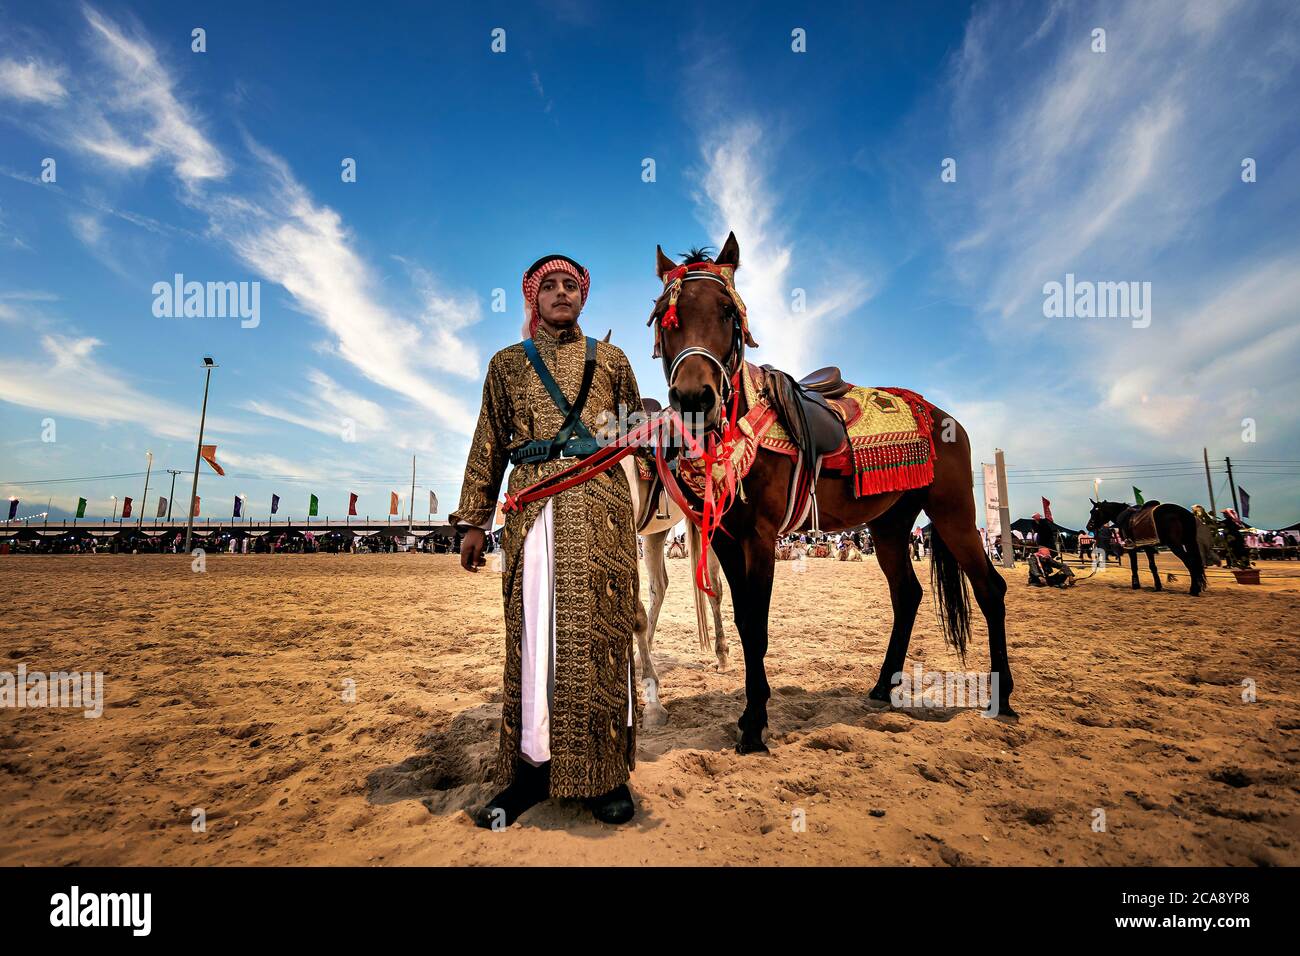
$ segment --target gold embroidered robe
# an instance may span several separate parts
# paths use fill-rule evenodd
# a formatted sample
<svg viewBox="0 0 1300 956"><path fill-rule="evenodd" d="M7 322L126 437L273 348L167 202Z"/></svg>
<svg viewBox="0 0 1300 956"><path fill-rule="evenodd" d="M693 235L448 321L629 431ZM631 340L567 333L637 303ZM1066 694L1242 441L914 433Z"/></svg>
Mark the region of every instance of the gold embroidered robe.
<svg viewBox="0 0 1300 956"><path fill-rule="evenodd" d="M625 782L635 764L635 732L642 710L637 699L631 728L627 724L638 574L633 497L622 468L617 466L553 497L556 655L550 730L551 796L597 796ZM510 451L533 439L552 439L564 420L528 360L521 343L496 352L489 363L480 413L465 470L459 506L449 521L483 525L493 516ZM503 787L513 779L522 725L523 548L525 537L547 500L543 498L507 515L502 540L502 585L506 627L503 711L495 779ZM620 402L629 414L642 408L632 366L619 348L599 340L596 345L597 368L580 418L594 436L602 424L602 414L618 415ZM576 326L554 335L539 325L533 342L568 402L574 402L580 387L585 357L584 333ZM576 462L571 457L512 467L508 488L513 493Z"/></svg>

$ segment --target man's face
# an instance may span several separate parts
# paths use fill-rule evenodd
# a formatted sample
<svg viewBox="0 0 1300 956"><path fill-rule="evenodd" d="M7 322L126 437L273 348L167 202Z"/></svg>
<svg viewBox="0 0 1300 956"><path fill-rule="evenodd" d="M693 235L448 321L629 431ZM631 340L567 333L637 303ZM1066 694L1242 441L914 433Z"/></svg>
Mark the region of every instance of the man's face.
<svg viewBox="0 0 1300 956"><path fill-rule="evenodd" d="M580 287L576 278L567 272L553 271L544 276L539 287L538 302L539 315L542 320L555 327L566 327L575 323L582 308Z"/></svg>

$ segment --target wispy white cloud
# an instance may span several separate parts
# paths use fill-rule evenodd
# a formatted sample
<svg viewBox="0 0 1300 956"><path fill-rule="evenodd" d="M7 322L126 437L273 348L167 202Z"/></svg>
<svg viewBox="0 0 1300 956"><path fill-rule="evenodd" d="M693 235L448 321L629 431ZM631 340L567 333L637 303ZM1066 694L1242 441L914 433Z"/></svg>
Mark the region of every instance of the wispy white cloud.
<svg viewBox="0 0 1300 956"><path fill-rule="evenodd" d="M868 285L860 276L840 276L833 285L808 288L810 278L826 278L795 270L794 245L776 218L777 198L769 185L763 148L764 131L756 121L739 121L723 129L711 128L708 143L703 146L703 167L696 199L702 221L719 242L732 230L740 243L741 266L736 275L737 288L746 304L751 329L764 354L778 357L780 365L798 375L810 370L826 324L856 308L868 299ZM795 288L804 289L804 311L795 312Z"/></svg>
<svg viewBox="0 0 1300 956"><path fill-rule="evenodd" d="M251 142L250 149L263 165L269 183L265 198L219 197L205 204L211 215L213 234L221 238L250 269L286 288L301 309L321 322L336 338L336 352L373 382L402 394L432 412L442 425L460 433L472 433L475 417L473 410L455 394L433 383L429 370L442 367L434 345L440 335L446 348L455 324L444 305L429 313L427 328L403 319L376 297L373 271L353 247L355 239L336 211L317 203L297 181L284 160ZM427 331L434 332L435 342L429 343Z"/></svg>
<svg viewBox="0 0 1300 956"><path fill-rule="evenodd" d="M58 104L67 98L68 92L62 82L63 70L59 67L46 64L34 58L21 63L9 58L0 58L0 95L12 99L50 105Z"/></svg>
<svg viewBox="0 0 1300 956"><path fill-rule="evenodd" d="M92 215L82 214L74 214L70 219L70 224L74 233L78 239L88 246L97 247L104 235L104 229L100 220Z"/></svg>
<svg viewBox="0 0 1300 956"><path fill-rule="evenodd" d="M199 114L182 100L177 83L151 43L93 8L83 10L93 35L93 57L77 75L77 98L60 116L58 129L69 142L122 168L145 168L164 162L187 189L182 201L209 219L208 237L219 240L256 274L283 287L292 296L294 307L318 320L334 337L331 348L370 380L420 405L443 427L468 436L474 427L474 409L436 381L440 374L471 378L480 373L477 351L460 333L482 317L476 299L452 295L426 270L407 264L423 311L415 322L401 317L396 307L382 300L374 271L356 249L357 240L336 211L316 201L294 176L286 161L248 139L247 147L258 167L257 188L240 192L221 186L232 164L201 127ZM103 223L93 216L75 214L72 227L89 247L102 248ZM140 217L144 228L160 226ZM112 215L132 218L111 208Z"/></svg>
<svg viewBox="0 0 1300 956"><path fill-rule="evenodd" d="M43 354L30 359L0 358L0 399L54 416L61 415L103 424L126 424L165 438L190 440L194 437L197 421L195 410L176 406L167 401L139 390L131 383L133 376L98 359L95 352L103 344L95 337L48 334L41 337ZM209 425L230 432L243 431L237 422L211 415Z"/></svg>
<svg viewBox="0 0 1300 956"><path fill-rule="evenodd" d="M106 113L130 127L137 143L131 144L112 127L106 115L100 127L84 132L81 144L109 159L117 159L128 165L138 164L143 157L167 159L178 178L189 186L223 177L230 171L227 160L199 129L194 111L177 99L174 81L150 43L144 38L131 36L116 23L87 6L84 13L99 41L91 46L112 70L115 81L106 103Z"/></svg>

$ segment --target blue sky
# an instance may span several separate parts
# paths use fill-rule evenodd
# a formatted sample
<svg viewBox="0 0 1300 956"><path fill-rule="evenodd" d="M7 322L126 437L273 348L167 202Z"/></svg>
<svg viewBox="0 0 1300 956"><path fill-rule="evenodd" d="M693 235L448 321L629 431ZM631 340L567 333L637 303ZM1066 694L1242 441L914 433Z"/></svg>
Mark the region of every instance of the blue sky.
<svg viewBox="0 0 1300 956"><path fill-rule="evenodd" d="M1230 455L1261 527L1300 520L1300 414L1296 413L1300 296L1300 13L1293 3L1074 3L740 4L717 16L645 4L488 5L469 11L386 5L383 15L323 2L306 14L254 4L5 4L0 64L0 494L22 498L21 514L89 499L89 515L108 514L111 495L139 497L146 448L155 453L154 500L162 468L192 469L205 354L216 356L207 433L229 475L200 474L204 515L227 515L237 492L262 516L275 492L299 515L312 492L333 515L358 491L362 513L384 514L390 489L409 495L411 454L418 455L417 514L433 488L445 515L454 505L488 358L520 335L520 272L543 252L564 251L590 266L594 287L581 324L625 348L646 395L666 392L644 323L655 294L654 245L672 253L737 232L757 360L800 374L833 361L856 383L909 386L942 405L972 433L974 467L1007 450L1013 513L1029 514L1046 494L1060 523L1079 526L1096 476L1107 496L1205 502L1201 447L1209 446L1219 507L1227 500L1221 460ZM179 272L188 280L261 283L260 320L155 317L152 287ZM1151 320L1044 317L1043 285L1070 275L1095 282L1151 282ZM191 51L192 28L205 29L207 52ZM356 159L357 182L340 179L343 158ZM493 29L505 30L506 52L491 52ZM56 160L56 181L41 181L43 159ZM791 50L794 29L806 30L806 53ZM956 182L941 181L944 159L956 160ZM1256 182L1241 181L1244 158L1255 160ZM1093 51L1095 28L1105 29L1106 52ZM642 181L644 159L655 160L655 182ZM128 478L39 483L105 474Z"/></svg>

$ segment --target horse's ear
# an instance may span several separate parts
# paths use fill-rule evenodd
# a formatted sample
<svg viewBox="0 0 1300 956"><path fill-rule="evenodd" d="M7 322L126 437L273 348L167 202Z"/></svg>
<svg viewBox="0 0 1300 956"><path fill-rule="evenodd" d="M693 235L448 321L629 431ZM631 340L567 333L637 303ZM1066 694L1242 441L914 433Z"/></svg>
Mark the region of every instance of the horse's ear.
<svg viewBox="0 0 1300 956"><path fill-rule="evenodd" d="M610 342L612 334L612 328L607 331L607 332L603 339L603 342L608 343Z"/></svg>
<svg viewBox="0 0 1300 956"><path fill-rule="evenodd" d="M725 265L739 268L740 262L739 247L738 242L733 232L730 232L715 262L719 265Z"/></svg>
<svg viewBox="0 0 1300 956"><path fill-rule="evenodd" d="M1094 507L1098 504L1097 503L1096 501L1090 498L1090 502Z"/></svg>
<svg viewBox="0 0 1300 956"><path fill-rule="evenodd" d="M662 280L665 275L677 267L677 264L663 253L661 246L656 245L657 261L657 275Z"/></svg>

